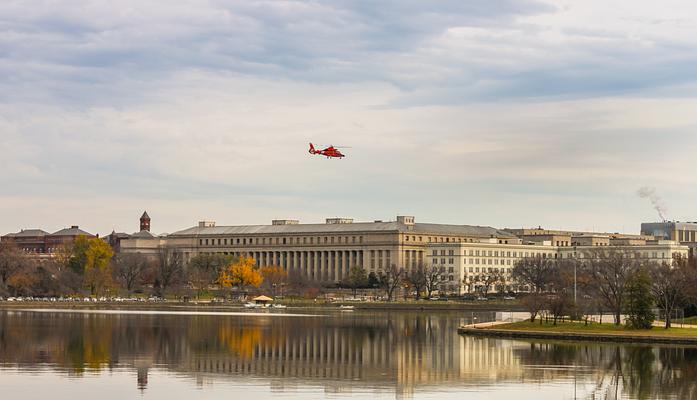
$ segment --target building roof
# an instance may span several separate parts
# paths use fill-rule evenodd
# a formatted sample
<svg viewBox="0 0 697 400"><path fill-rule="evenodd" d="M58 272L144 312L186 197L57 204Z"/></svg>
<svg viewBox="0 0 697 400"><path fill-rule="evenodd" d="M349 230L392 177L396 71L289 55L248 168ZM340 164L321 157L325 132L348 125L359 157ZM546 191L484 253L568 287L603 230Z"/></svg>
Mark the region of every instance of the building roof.
<svg viewBox="0 0 697 400"><path fill-rule="evenodd" d="M136 239L153 239L157 237L151 233L150 232L145 230L141 230L140 232L137 232L129 236L129 238Z"/></svg>
<svg viewBox="0 0 697 400"><path fill-rule="evenodd" d="M144 211L144 212L141 217L141 219L150 219L149 214L148 216L147 211Z"/></svg>
<svg viewBox="0 0 697 400"><path fill-rule="evenodd" d="M88 236L95 236L83 230L82 230L77 226L71 226L73 227L62 229L50 235L53 236L83 236L81 235Z"/></svg>
<svg viewBox="0 0 697 400"><path fill-rule="evenodd" d="M13 238L22 237L37 237L49 235L49 233L40 229L24 229L20 231L20 232L7 234L6 237L15 237Z"/></svg>
<svg viewBox="0 0 697 400"><path fill-rule="evenodd" d="M317 234L373 232L398 232L420 234L473 236L478 237L495 237L516 238L512 234L490 227L463 225L453 225L422 223L417 223L410 225L393 221L391 222L364 222L340 224L300 224L276 225L217 226L203 227L196 226L173 233L169 236L229 235L278 234Z"/></svg>

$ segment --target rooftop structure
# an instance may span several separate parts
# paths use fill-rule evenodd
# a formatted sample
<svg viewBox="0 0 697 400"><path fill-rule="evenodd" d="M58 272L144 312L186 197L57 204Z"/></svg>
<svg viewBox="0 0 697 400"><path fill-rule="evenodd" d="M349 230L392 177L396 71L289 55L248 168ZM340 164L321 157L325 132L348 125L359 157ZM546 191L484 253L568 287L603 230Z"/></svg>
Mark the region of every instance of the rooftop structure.
<svg viewBox="0 0 697 400"><path fill-rule="evenodd" d="M645 235L651 235L659 239L663 239L676 241L689 247L693 256L697 251L697 222L663 221L665 222L647 223L641 223L641 233Z"/></svg>

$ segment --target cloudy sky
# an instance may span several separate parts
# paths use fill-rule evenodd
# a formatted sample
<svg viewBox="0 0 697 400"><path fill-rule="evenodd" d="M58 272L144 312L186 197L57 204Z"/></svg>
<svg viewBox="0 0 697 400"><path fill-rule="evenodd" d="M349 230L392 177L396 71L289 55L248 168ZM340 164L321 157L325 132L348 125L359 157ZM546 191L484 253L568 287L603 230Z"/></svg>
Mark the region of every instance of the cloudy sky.
<svg viewBox="0 0 697 400"><path fill-rule="evenodd" d="M173 232L207 218L222 224L265 224L274 218L294 218L313 223L332 216L388 220L399 214L415 215L418 221L517 227L523 226L637 232L641 222L658 219L649 201L636 195L640 187L656 188L672 220L697 220L695 158L697 154L697 3L692 0L582 0L326 1L178 0L2 0L0 12L0 233L36 227L52 231L75 223L94 233L136 230L139 214L147 208L155 232ZM349 146L344 160L328 160L307 154L308 142Z"/></svg>

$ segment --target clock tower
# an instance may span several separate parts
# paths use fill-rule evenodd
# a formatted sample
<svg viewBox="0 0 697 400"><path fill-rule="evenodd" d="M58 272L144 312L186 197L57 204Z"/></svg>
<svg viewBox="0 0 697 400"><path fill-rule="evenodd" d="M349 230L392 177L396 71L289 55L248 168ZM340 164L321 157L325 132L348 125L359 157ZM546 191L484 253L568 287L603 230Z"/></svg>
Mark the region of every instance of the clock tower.
<svg viewBox="0 0 697 400"><path fill-rule="evenodd" d="M145 210L144 212L140 218L140 231L150 231L150 218Z"/></svg>

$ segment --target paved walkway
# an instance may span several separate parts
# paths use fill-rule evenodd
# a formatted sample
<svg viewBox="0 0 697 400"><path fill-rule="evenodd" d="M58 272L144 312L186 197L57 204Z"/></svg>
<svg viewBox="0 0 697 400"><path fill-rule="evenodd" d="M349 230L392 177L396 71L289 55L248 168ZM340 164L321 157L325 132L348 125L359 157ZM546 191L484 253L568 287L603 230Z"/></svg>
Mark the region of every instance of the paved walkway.
<svg viewBox="0 0 697 400"><path fill-rule="evenodd" d="M470 328L486 328L499 325L511 323L510 321L493 321L489 322L477 323L464 325L461 327Z"/></svg>

